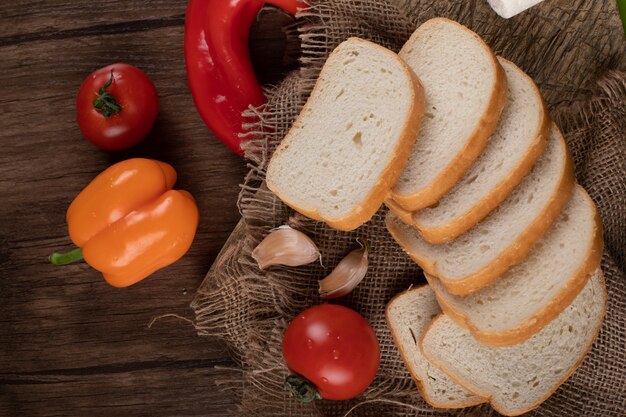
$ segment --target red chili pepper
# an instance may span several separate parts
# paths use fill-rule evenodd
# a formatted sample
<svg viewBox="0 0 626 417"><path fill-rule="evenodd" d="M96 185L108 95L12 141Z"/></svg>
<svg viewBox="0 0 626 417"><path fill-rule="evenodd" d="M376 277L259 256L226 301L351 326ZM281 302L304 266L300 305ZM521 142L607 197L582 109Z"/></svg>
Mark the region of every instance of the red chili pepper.
<svg viewBox="0 0 626 417"><path fill-rule="evenodd" d="M298 8L303 8L307 6L298 0L190 0L186 12L184 46L188 80L195 104L204 121L220 140L236 153L243 154L240 145L242 141L238 135L241 130L242 119L241 112L250 105L259 106L265 102L265 97L252 68L248 48L248 37L254 18L265 3L273 4L291 14L295 14Z"/></svg>

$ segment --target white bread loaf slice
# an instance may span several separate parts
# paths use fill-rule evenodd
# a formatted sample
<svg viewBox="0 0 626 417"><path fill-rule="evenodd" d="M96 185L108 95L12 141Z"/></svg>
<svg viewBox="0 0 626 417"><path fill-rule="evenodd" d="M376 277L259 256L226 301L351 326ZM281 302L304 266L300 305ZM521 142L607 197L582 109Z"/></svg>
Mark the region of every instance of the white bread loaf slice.
<svg viewBox="0 0 626 417"><path fill-rule="evenodd" d="M498 58L508 79L508 99L495 131L481 155L458 183L440 199L435 206L417 211L413 216L414 224L426 241L436 244L451 241L467 231L485 217L503 201L530 171L537 160L546 148L551 125L548 111L540 92L532 79L516 66L503 58Z"/></svg>
<svg viewBox="0 0 626 417"><path fill-rule="evenodd" d="M403 208L391 198L387 198L384 202L387 208L392 212L403 222L408 225L414 225L414 218L413 220L414 213L406 210Z"/></svg>
<svg viewBox="0 0 626 417"><path fill-rule="evenodd" d="M415 141L423 111L423 90L417 77L395 53L374 43L356 38L350 38L339 45L328 58L312 92L300 114L272 157L267 170L266 184L282 201L297 211L310 218L323 221L340 230L352 230L370 219L380 206L401 173Z"/></svg>
<svg viewBox="0 0 626 417"><path fill-rule="evenodd" d="M432 205L458 181L482 151L494 130L506 101L507 90L506 77L497 59L486 43L475 33L456 22L443 18L434 18L423 23L412 35L398 54L413 69L424 85L426 97L425 115L419 135L405 169L393 190L391 198L408 211L414 211Z"/></svg>
<svg viewBox="0 0 626 417"><path fill-rule="evenodd" d="M439 367L457 382L478 395L489 398L492 406L500 413L510 416L520 415L540 405L579 367L590 348L600 329L605 312L607 295L602 272L599 268L573 302L561 314L538 333L522 343L506 347L490 347L477 342L468 330L462 328L446 315L439 315L427 329L421 342L422 351L429 361Z"/></svg>
<svg viewBox="0 0 626 417"><path fill-rule="evenodd" d="M395 296L388 304L386 310L387 323L399 351L423 398L431 405L436 408L462 408L486 402L486 399L472 394L452 380L444 373L428 362L422 354L418 344L424 330L441 311L432 290L426 285L414 287Z"/></svg>
<svg viewBox="0 0 626 417"><path fill-rule="evenodd" d="M444 312L460 326L468 328L474 337L481 343L493 346L508 346L522 342L539 331L562 312L576 297L585 285L592 274L600 265L603 247L602 224L593 202L582 187L576 186L572 197L559 217L541 240L536 243L524 260L510 269L501 277L487 286L465 297L461 297L450 294L437 278L426 276Z"/></svg>
<svg viewBox="0 0 626 417"><path fill-rule="evenodd" d="M403 248L422 268L425 272L438 278L450 293L465 296L485 286L499 277L512 266L520 262L556 219L569 199L574 186L573 165L565 141L557 127L553 125L547 149L532 170L501 205L490 213L485 219L454 241L439 245L433 245L425 241L414 228L405 224L391 212L387 215L386 221L387 227L395 239Z"/></svg>

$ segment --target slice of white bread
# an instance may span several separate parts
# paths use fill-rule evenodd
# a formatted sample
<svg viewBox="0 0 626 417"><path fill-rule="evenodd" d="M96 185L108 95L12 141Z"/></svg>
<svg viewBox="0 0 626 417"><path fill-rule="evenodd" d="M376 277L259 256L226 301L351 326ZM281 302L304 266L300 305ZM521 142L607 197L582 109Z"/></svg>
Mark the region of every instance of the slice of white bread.
<svg viewBox="0 0 626 417"><path fill-rule="evenodd" d="M407 211L400 206L392 198L387 198L384 202L388 209L396 215L400 220L406 224L410 225L414 225L413 212Z"/></svg>
<svg viewBox="0 0 626 417"><path fill-rule="evenodd" d="M565 141L557 127L553 125L547 149L532 170L501 205L490 213L485 219L455 240L446 244L434 245L425 241L413 227L407 225L391 212L387 216L386 221L387 227L395 239L403 248L422 268L425 272L438 278L450 293L457 295L467 295L485 286L496 279L512 266L520 262L556 219L569 199L574 186L573 165Z"/></svg>
<svg viewBox="0 0 626 417"><path fill-rule="evenodd" d="M439 280L433 277L426 276L444 312L458 324L469 329L473 336L481 343L493 346L507 346L520 343L539 331L562 312L576 297L585 285L592 274L600 265L603 247L602 224L593 202L582 187L577 186L570 200L559 217L541 240L536 243L524 260L510 269L501 277L487 286L465 297L456 296L447 292Z"/></svg>
<svg viewBox="0 0 626 417"><path fill-rule="evenodd" d="M478 395L489 398L492 406L500 413L511 416L520 415L536 407L544 401L578 368L599 332L605 312L607 295L602 272L598 269L573 302L561 314L538 333L522 343L506 347L490 347L477 342L468 330L462 328L446 315L439 315L427 329L421 342L422 351L427 358L460 384Z"/></svg>
<svg viewBox="0 0 626 417"><path fill-rule="evenodd" d="M440 199L435 206L418 211L413 216L414 224L426 241L437 244L450 241L458 237L484 218L504 200L529 172L546 148L551 125L548 111L540 92L532 79L516 66L503 58L498 58L508 79L508 99L495 131L481 155L458 183Z"/></svg>
<svg viewBox="0 0 626 417"><path fill-rule="evenodd" d="M266 184L282 201L297 211L310 218L323 221L340 230L352 230L370 219L380 206L402 171L415 141L423 113L424 99L422 87L417 77L395 53L374 43L356 38L350 38L339 45L328 58L312 92L300 114L272 157L267 170Z"/></svg>
<svg viewBox="0 0 626 417"><path fill-rule="evenodd" d="M434 18L422 24L404 45L399 54L415 72L424 85L426 97L425 115L419 135L405 169L393 190L391 197L406 210L413 211L432 205L458 181L482 151L494 130L506 101L507 81L503 70L495 56L486 43L475 33L456 22L443 18Z"/></svg>
<svg viewBox="0 0 626 417"><path fill-rule="evenodd" d="M473 394L456 383L445 374L426 360L422 354L418 344L423 332L432 319L442 312L430 287L425 285L412 288L397 295L389 302L386 308L386 317L388 326L393 336L396 345L423 398L432 406L438 408L462 408L486 402L486 399Z"/></svg>

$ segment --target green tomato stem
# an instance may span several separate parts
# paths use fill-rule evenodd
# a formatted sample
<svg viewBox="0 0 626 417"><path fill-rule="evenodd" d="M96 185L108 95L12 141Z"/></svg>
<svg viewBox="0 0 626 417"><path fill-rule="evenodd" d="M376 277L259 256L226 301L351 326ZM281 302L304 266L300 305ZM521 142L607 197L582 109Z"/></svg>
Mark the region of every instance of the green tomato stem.
<svg viewBox="0 0 626 417"><path fill-rule="evenodd" d="M308 403L312 401L322 399L322 398L314 384L302 376L293 374L287 376L284 385L286 389L290 392L291 396L297 398L304 403Z"/></svg>
<svg viewBox="0 0 626 417"><path fill-rule="evenodd" d="M111 70L111 74L109 79L99 90L92 104L106 119L113 115L121 112L122 109L115 99L115 97L105 90L112 84L113 78L113 70Z"/></svg>
<svg viewBox="0 0 626 417"><path fill-rule="evenodd" d="M82 252L82 248L78 248L66 253L61 253L55 252L49 256L49 260L52 264L57 265L65 265L77 262L83 260Z"/></svg>

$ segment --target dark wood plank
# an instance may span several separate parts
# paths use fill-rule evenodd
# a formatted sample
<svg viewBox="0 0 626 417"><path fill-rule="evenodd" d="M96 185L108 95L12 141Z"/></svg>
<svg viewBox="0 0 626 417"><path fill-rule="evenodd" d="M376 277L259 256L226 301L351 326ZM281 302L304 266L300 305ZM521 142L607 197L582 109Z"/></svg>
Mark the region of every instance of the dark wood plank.
<svg viewBox="0 0 626 417"><path fill-rule="evenodd" d="M224 378L224 371L214 368L215 363L199 361L193 362L189 361L141 367L132 370L91 368L82 373L52 372L45 375L21 376L9 383L5 380L1 389L2 397L7 400L0 401L0 416L56 417L79 416L100 417L127 416L153 416L158 415L184 417L198 416L211 417L225 417L232 403L229 397L219 393L217 387L211 382Z"/></svg>
<svg viewBox="0 0 626 417"><path fill-rule="evenodd" d="M0 156L0 415L103 415L226 415L234 400L214 387L221 374L214 365L233 365L220 341L198 337L188 322L166 317L149 329L146 324L155 316L171 312L192 319L189 305L196 289L239 218L236 203L238 185L245 172L245 162L226 149L207 129L195 110L187 87L182 49L184 2L106 1L94 5L83 0L4 1L0 6L0 142L3 147ZM119 290L106 285L99 274L83 264L54 268L45 259L50 252L69 248L64 212L74 196L99 172L116 161L137 156L157 158L172 163L180 174L177 187L189 190L197 199L202 217L191 251L177 263L129 289ZM94 69L120 60L141 67L154 81L160 96L160 114L154 130L141 146L118 154L101 151L84 141L75 123L74 97L83 78ZM277 82L293 62L283 60L284 37L280 29L290 18L273 10L264 10L251 35L252 58L261 82Z"/></svg>
<svg viewBox="0 0 626 417"><path fill-rule="evenodd" d="M90 3L80 0L76 1L62 0L31 0L13 1L7 0L2 2L2 18L11 24L0 25L0 45L26 42L38 39L97 36L105 32L118 33L124 30L135 31L164 26L178 26L184 17L186 1L156 0L103 0L96 3Z"/></svg>

